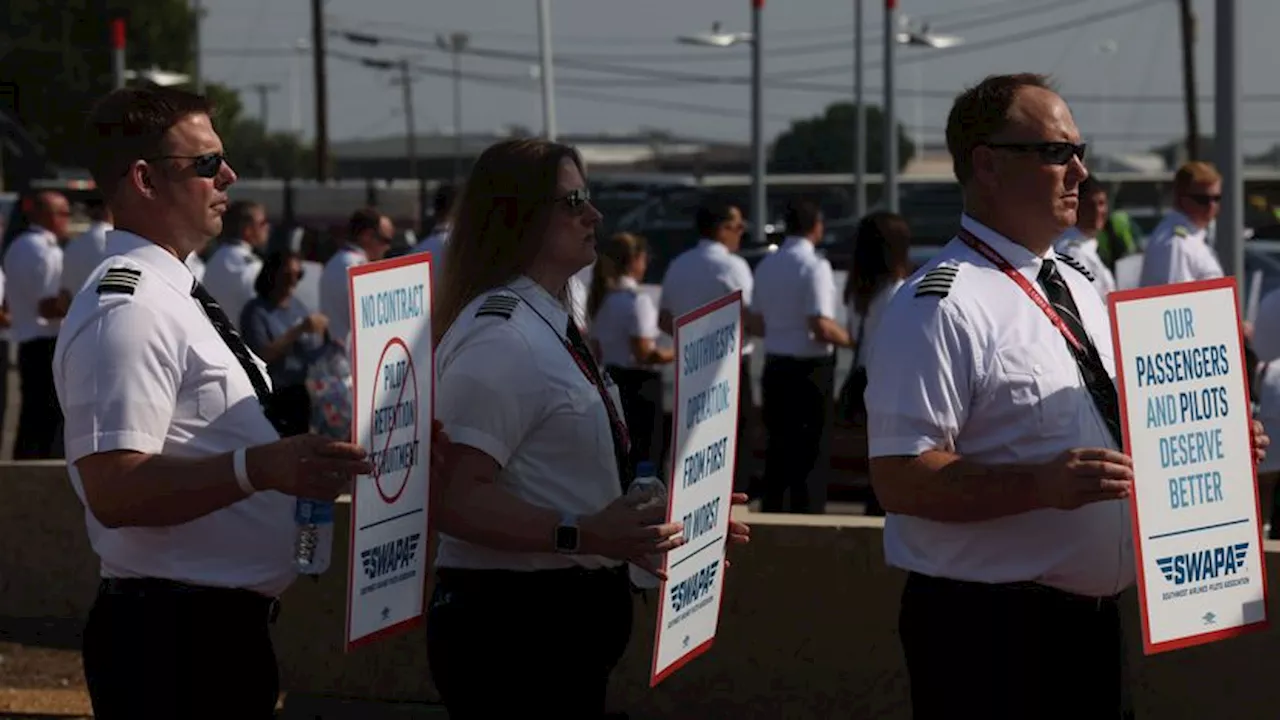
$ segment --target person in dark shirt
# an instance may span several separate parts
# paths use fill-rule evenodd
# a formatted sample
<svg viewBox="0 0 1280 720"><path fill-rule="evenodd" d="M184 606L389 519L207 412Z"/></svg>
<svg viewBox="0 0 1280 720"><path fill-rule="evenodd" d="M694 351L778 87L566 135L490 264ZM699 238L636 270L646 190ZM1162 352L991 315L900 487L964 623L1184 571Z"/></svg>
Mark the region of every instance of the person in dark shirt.
<svg viewBox="0 0 1280 720"><path fill-rule="evenodd" d="M310 425L310 398L305 385L308 367L322 347L328 325L327 316L312 311L293 294L303 272L300 255L290 249L271 253L260 270L254 286L256 296L244 307L240 324L246 343L267 365L273 389L271 411L282 436L307 433Z"/></svg>

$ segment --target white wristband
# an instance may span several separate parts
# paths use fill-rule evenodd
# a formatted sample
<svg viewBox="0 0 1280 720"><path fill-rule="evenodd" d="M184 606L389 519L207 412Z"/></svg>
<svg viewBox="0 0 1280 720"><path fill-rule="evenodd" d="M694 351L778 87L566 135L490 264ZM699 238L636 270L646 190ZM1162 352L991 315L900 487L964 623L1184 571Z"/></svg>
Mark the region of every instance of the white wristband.
<svg viewBox="0 0 1280 720"><path fill-rule="evenodd" d="M257 491L250 481L247 471L246 460L246 450L242 448L233 452L233 467L235 478L240 489L248 495L252 495Z"/></svg>

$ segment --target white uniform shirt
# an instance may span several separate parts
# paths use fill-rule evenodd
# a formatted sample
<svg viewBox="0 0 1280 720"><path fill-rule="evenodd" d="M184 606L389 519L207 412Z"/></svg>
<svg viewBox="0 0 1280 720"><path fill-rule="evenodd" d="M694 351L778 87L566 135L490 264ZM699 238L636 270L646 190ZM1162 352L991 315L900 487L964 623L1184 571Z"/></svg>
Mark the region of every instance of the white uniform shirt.
<svg viewBox="0 0 1280 720"><path fill-rule="evenodd" d="M1185 215L1176 211L1170 211L1148 237L1144 252L1140 286L1147 287L1224 277L1224 272L1212 247L1205 242L1206 230L1193 225Z"/></svg>
<svg viewBox="0 0 1280 720"><path fill-rule="evenodd" d="M778 251L763 259L757 267L754 279L754 297L765 324L764 346L767 354L808 358L819 358L831 355L834 349L832 345L814 340L809 324L811 316L820 316L834 320L837 316L837 292L830 263L818 255L812 242L802 237L788 237Z"/></svg>
<svg viewBox="0 0 1280 720"><path fill-rule="evenodd" d="M1063 336L1014 281L963 242L955 238L893 296L882 322L895 331L880 333L869 360L867 393L869 457L914 456L933 449L953 451L972 461L991 465L1049 462L1070 448L1116 446L1091 398ZM1072 510L1042 509L985 521L955 524L890 513L885 524L885 551L888 564L932 576L993 583L1032 581L1087 596L1112 595L1132 585L1135 576L1128 502L1107 500ZM1107 310L1085 276L1061 261L1056 264L1078 307L1085 327L1110 375L1114 376L1114 358ZM1042 259L966 216L961 223L1000 254L1035 287ZM958 269L946 297L915 294L927 272L941 265Z"/></svg>
<svg viewBox="0 0 1280 720"><path fill-rule="evenodd" d="M256 296L254 285L263 262L248 244L242 241L224 243L215 251L206 264L203 278L201 282L221 307L235 326L239 328L242 311L246 304Z"/></svg>
<svg viewBox="0 0 1280 720"><path fill-rule="evenodd" d="M873 296L868 304L865 322L851 298L847 305L847 327L850 337L856 343L855 352L858 358L857 367L865 368L872 349L874 347L876 334L881 326L885 311L890 301L906 281L898 278L883 287Z"/></svg>
<svg viewBox="0 0 1280 720"><path fill-rule="evenodd" d="M1280 362L1264 362L1258 373L1258 408L1257 419L1262 423L1267 434L1272 437L1280 434ZM1268 452L1267 456L1257 469L1258 474L1280 471L1280 453ZM1280 523L1280 518L1272 518L1271 523ZM1270 512L1268 507L1264 512Z"/></svg>
<svg viewBox="0 0 1280 720"><path fill-rule="evenodd" d="M278 435L261 410L249 378L191 294L194 280L185 265L164 249L131 233L116 231L109 236L108 253L118 256L100 266L73 301L52 361L55 386L65 418L65 439L68 467L77 494L84 500L83 486L74 462L91 454L123 450L181 458L201 458L278 440ZM169 527L105 528L86 507L86 525L104 577L159 577L198 585L248 588L275 597L296 577L292 562L294 498L265 490L191 522ZM119 267L137 272L135 292L96 292L101 277ZM177 492L185 479L179 474L170 479ZM258 363L264 379L270 382L264 364Z"/></svg>
<svg viewBox="0 0 1280 720"><path fill-rule="evenodd" d="M1093 277L1093 285L1105 302L1108 294L1116 290L1116 284L1112 273L1098 253L1098 239L1087 237L1074 227L1067 230L1054 246L1057 252L1071 256L1083 265Z"/></svg>
<svg viewBox="0 0 1280 720"><path fill-rule="evenodd" d="M464 308L436 348L436 413L451 441L478 449L494 458L501 467L497 483L527 503L585 517L602 509L621 495L608 414L600 394L563 345L569 316L562 304L529 278L521 277L507 286L481 295ZM437 562L440 567L529 570L617 565L616 561L597 556L502 552L441 534ZM491 314L478 314L488 298L498 295L522 298L514 306L499 300ZM616 386L610 385L610 396L621 413Z"/></svg>
<svg viewBox="0 0 1280 720"><path fill-rule="evenodd" d="M86 232L71 240L63 250L63 268L61 280L61 287L73 295L79 292L88 277L106 257L106 234L114 228L110 223L94 221Z"/></svg>
<svg viewBox="0 0 1280 720"><path fill-rule="evenodd" d="M11 336L17 344L40 338L52 338L58 336L61 320L49 320L39 316L38 305L42 299L56 297L60 292L63 255L54 234L38 226L34 225L14 239L4 256L3 265L8 281L7 294L12 323Z"/></svg>
<svg viewBox="0 0 1280 720"><path fill-rule="evenodd" d="M191 272L194 279L198 282L203 282L206 270L206 264L197 253L192 252L186 257L185 264Z"/></svg>
<svg viewBox="0 0 1280 720"><path fill-rule="evenodd" d="M626 368L652 369L651 366L641 366L636 363L632 352L632 338L657 340L661 333L658 324L658 311L652 300L640 291L637 280L625 276L619 279L619 287L607 294L592 322L592 336L600 345L602 363L607 366L611 365Z"/></svg>
<svg viewBox="0 0 1280 720"><path fill-rule="evenodd" d="M731 252L721 243L703 239L694 247L677 256L669 265L662 281L660 309L669 311L674 319L737 290L741 290L744 310L752 307L754 282L751 270L745 259ZM744 342L742 352L744 356L752 351L754 343Z"/></svg>
<svg viewBox="0 0 1280 720"><path fill-rule="evenodd" d="M350 324L349 290L347 268L368 263L368 258L364 251L354 245L347 245L335 253L326 263L322 271L319 285L320 305L320 312L329 319L329 336L345 344L349 342Z"/></svg>
<svg viewBox="0 0 1280 720"><path fill-rule="evenodd" d="M436 228L421 242L414 246L412 253L422 253L429 252L432 256L432 285L435 293L439 293L439 285L441 280L444 261L444 254L447 248L447 242L449 238L450 229L446 226Z"/></svg>

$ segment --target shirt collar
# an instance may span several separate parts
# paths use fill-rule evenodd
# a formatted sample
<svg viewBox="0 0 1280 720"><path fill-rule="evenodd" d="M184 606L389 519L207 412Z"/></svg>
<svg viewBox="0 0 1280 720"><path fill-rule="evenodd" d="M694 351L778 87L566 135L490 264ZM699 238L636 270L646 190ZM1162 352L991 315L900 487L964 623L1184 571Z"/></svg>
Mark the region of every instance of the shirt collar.
<svg viewBox="0 0 1280 720"><path fill-rule="evenodd" d="M699 239L698 247L713 254L728 254L728 248L719 242L705 238Z"/></svg>
<svg viewBox="0 0 1280 720"><path fill-rule="evenodd" d="M344 246L344 250L357 255L364 260L368 260L368 257L365 251L357 245L349 243Z"/></svg>
<svg viewBox="0 0 1280 720"><path fill-rule="evenodd" d="M560 337L566 338L569 315L568 311L562 302L553 296L542 286L527 276L522 275L507 285L515 292L539 315L548 322Z"/></svg>
<svg viewBox="0 0 1280 720"><path fill-rule="evenodd" d="M44 239L47 243L56 243L57 238L54 233L35 223L30 223L26 232L39 236Z"/></svg>
<svg viewBox="0 0 1280 720"><path fill-rule="evenodd" d="M618 280L618 286L620 289L633 290L638 289L639 285L635 278L623 274Z"/></svg>
<svg viewBox="0 0 1280 720"><path fill-rule="evenodd" d="M106 246L107 256L124 255L142 263L153 269L169 284L183 294L190 294L193 288L194 278L189 267L168 251L152 241L125 230L113 230L108 233Z"/></svg>
<svg viewBox="0 0 1280 720"><path fill-rule="evenodd" d="M974 219L966 213L962 215L961 226L987 244L1013 267L1034 281L1038 275L1043 259L1052 257L1055 251L1052 246L1047 249L1044 256L1038 256L1023 246L1014 242Z"/></svg>
<svg viewBox="0 0 1280 720"><path fill-rule="evenodd" d="M814 244L804 237L798 236L787 236L782 246L782 250L790 250L806 254L815 254L815 249Z"/></svg>

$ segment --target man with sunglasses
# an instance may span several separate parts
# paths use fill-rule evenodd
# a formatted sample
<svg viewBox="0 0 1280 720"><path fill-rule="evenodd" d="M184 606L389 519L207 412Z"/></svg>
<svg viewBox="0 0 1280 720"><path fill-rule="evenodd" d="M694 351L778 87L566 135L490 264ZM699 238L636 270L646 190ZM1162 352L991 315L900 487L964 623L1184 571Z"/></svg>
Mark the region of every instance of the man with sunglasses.
<svg viewBox="0 0 1280 720"><path fill-rule="evenodd" d="M991 76L958 96L948 117L946 138L965 203L959 234L897 292L883 316L882 331L868 361L867 411L871 480L885 511L885 561L908 572L898 620L916 718L1014 719L1051 711L1053 717L1123 718L1125 701L1118 595L1136 582L1128 500L1133 482L1131 458L1123 454L1110 324L1105 305L1081 267L1055 252L1052 244L1076 221L1085 149L1068 106L1041 74ZM1267 442L1256 424L1259 447Z"/></svg>
<svg viewBox="0 0 1280 720"><path fill-rule="evenodd" d="M95 718L273 718L279 678L269 629L279 608L277 597L293 582L294 496L331 500L357 475L372 471L363 448L309 434L282 439L266 414L272 392L264 363L250 352L224 311L183 263L188 254L222 231L228 188L236 179L211 120L212 107L204 98L173 88L126 88L110 93L91 110L86 137L90 170L114 216L116 229L108 235L107 256L72 302L59 336L51 370L65 416L68 472L84 505L89 542L100 558L102 578L82 636L84 670Z"/></svg>
<svg viewBox="0 0 1280 720"><path fill-rule="evenodd" d="M1139 285L1146 287L1224 277L1224 272L1215 251L1206 241L1207 230L1220 211L1222 195L1222 179L1217 170L1208 162L1194 161L1183 164L1175 173L1173 208L1150 235L1144 253Z"/></svg>

